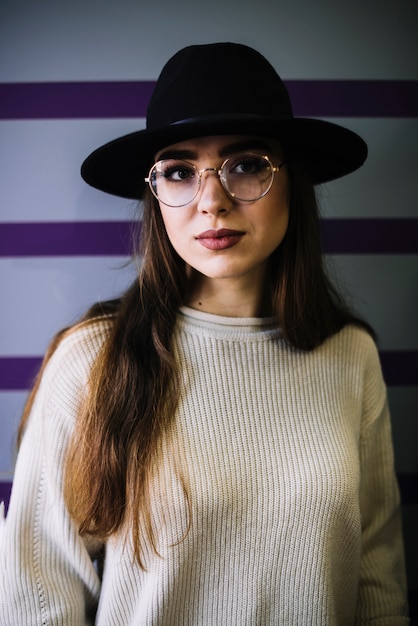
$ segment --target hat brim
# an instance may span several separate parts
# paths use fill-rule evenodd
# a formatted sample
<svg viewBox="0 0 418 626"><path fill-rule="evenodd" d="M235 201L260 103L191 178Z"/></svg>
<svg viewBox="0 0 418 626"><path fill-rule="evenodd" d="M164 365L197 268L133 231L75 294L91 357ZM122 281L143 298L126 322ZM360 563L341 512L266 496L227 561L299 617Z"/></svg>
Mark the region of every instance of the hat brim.
<svg viewBox="0 0 418 626"><path fill-rule="evenodd" d="M156 152L165 147L177 142L197 137L236 134L276 138L291 150L303 164L314 185L337 179L358 169L364 162L367 156L367 145L356 133L339 125L319 119L303 118L269 118L254 116L211 116L192 120L187 120L155 130L141 130L121 137L102 146L89 155L81 166L81 175L88 184L107 193L130 199L142 199L146 185L144 179L153 162Z"/></svg>

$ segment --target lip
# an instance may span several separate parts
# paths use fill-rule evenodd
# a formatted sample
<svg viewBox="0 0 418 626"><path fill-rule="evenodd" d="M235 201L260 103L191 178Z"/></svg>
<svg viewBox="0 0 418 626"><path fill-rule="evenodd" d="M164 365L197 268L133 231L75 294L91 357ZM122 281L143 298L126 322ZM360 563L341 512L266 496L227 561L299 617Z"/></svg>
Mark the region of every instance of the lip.
<svg viewBox="0 0 418 626"><path fill-rule="evenodd" d="M221 229L217 230L208 230L199 234L196 238L201 245L210 250L224 250L234 246L238 243L245 233L242 231L227 229Z"/></svg>

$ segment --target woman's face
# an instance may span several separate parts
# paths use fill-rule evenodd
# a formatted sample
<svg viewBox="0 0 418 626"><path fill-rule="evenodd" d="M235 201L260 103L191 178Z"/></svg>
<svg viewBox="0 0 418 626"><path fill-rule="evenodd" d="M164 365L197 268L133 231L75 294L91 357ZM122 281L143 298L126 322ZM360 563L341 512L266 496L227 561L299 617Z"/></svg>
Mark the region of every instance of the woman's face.
<svg viewBox="0 0 418 626"><path fill-rule="evenodd" d="M203 282L222 280L245 281L250 284L263 282L268 258L283 240L288 226L289 202L288 177L285 166L275 173L271 189L264 197L248 203L231 198L224 189L216 173L212 171L204 172L198 194L190 203L180 207L171 207L160 202L161 213L170 242L178 254ZM170 146L156 154L156 160L173 158L181 158L192 164L199 170L206 168L219 168L226 158L247 152L268 156L275 167L284 160L278 142L264 139L244 136L220 136L187 140Z"/></svg>

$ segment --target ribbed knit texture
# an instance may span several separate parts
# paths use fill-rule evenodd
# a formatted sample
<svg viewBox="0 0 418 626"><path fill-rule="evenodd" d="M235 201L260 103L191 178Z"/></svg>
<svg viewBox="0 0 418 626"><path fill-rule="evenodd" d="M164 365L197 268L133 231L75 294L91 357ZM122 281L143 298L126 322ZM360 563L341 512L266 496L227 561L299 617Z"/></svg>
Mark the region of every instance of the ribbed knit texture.
<svg viewBox="0 0 418 626"><path fill-rule="evenodd" d="M109 322L101 322L76 332L64 340L48 366L19 455L9 512L0 536L0 626L80 626L94 623L100 626L355 626L402 626L408 624L398 498L385 388L374 343L365 332L350 326L309 354L288 347L272 320L224 318L182 309L179 315L174 344L184 385L171 439L163 442L164 460L155 479L153 519L158 533L159 557L145 545L146 572L134 564L130 541L116 535L107 544L103 582L99 579L90 557L95 549L79 538L62 499L62 464L80 398L86 384L88 371L107 332ZM178 477L182 472L189 489L192 519L189 533L182 539L187 523L187 508Z"/></svg>

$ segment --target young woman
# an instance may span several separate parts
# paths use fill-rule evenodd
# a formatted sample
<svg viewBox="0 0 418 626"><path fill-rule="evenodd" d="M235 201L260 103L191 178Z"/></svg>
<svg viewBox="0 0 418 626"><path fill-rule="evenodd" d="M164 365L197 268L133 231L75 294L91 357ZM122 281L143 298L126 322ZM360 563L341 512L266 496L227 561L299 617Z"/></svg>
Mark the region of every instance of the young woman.
<svg viewBox="0 0 418 626"><path fill-rule="evenodd" d="M77 325L61 332L52 344L22 419L19 453L10 507L1 538L1 625L198 625L400 626L408 623L398 497L385 388L371 329L349 312L328 280L322 266L314 185L345 175L362 165L368 151L363 141L351 131L324 121L294 118L286 89L271 65L254 50L236 43L185 47L170 60L161 73L148 109L147 128L100 147L82 164L83 179L98 189L125 197L143 199L138 278L119 300L95 305Z"/></svg>

